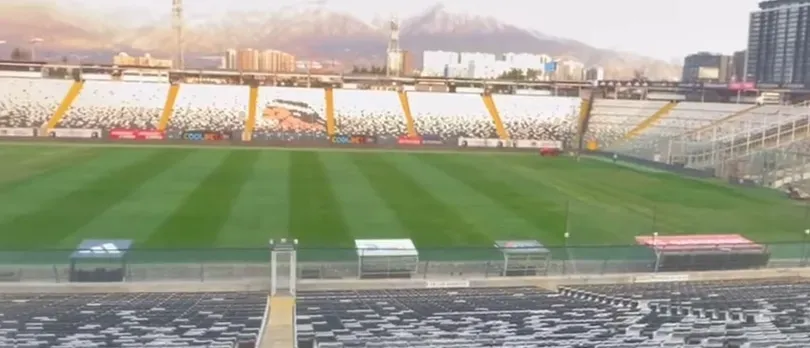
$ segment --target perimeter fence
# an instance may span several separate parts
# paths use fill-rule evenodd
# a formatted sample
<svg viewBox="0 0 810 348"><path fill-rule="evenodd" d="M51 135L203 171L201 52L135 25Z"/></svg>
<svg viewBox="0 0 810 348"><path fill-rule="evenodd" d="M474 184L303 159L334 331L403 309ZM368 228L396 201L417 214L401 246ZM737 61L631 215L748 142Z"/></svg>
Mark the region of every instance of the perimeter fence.
<svg viewBox="0 0 810 348"><path fill-rule="evenodd" d="M76 271L81 270L88 278L128 282L159 281L179 281L202 282L269 278L271 273L271 252L270 246L259 248L225 249L193 249L167 250L135 248L123 251L120 257L97 257L90 259L74 258L77 252L98 253L94 250L0 251L0 282L66 282L77 281ZM418 248L416 261L404 272L401 260L393 257L376 259L376 277L384 278L388 275L421 279L480 278L517 275L507 273L518 265L530 271L520 275L548 276L621 273L630 272L656 272L661 255L649 247L638 245L610 246L569 245L565 246L543 246L544 252L534 253L531 260L508 254L496 247L486 248ZM363 253L353 248L320 248L298 247L295 267L298 279L354 279L363 278L361 267L364 261ZM810 243L806 239L797 241L761 244L770 258L761 268L805 267L810 263ZM694 257L690 259L696 269L716 270L733 269L738 266L730 250L726 259L722 249L711 258ZM403 251L391 249L391 255ZM384 254L387 249L376 249Z"/></svg>

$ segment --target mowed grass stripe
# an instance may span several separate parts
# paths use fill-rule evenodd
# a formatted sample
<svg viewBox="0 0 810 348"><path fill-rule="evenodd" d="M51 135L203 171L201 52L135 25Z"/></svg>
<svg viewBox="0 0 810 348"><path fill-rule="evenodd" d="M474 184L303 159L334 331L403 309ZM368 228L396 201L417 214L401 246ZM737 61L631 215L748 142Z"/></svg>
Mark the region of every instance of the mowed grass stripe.
<svg viewBox="0 0 810 348"><path fill-rule="evenodd" d="M321 156L329 156L331 153L301 152L289 152L290 159L289 190L290 209L289 214L290 233L289 237L298 239L304 248L334 247L353 248L354 240L348 225L340 211L340 199L331 186L328 175L341 175L341 173L328 173L321 160Z"/></svg>
<svg viewBox="0 0 810 348"><path fill-rule="evenodd" d="M64 246L59 243L109 208L128 196L142 185L186 156L189 151L161 151L146 151L147 157L132 162L125 166L117 168L96 179L57 199L44 202L39 209L17 217L0 225L0 241L3 246L14 248L41 248L48 245Z"/></svg>
<svg viewBox="0 0 810 348"><path fill-rule="evenodd" d="M497 235L508 236L512 239L526 239L539 240L546 243L559 241L565 230L567 199L554 194L546 187L511 173L505 165L500 165L495 161L488 161L477 159L471 160L467 157L455 156L427 155L418 155L420 160L460 182L503 207L510 214L504 214L491 207L487 213L491 219L495 219L494 227L504 230Z"/></svg>
<svg viewBox="0 0 810 348"><path fill-rule="evenodd" d="M66 241L67 245L75 245L83 239L129 239L134 241L135 247L139 247L148 239L152 232L168 219L176 208L182 204L184 199L198 187L199 182L203 180L212 172L227 153L223 151L181 150L190 152L187 156L140 186L138 190L94 219L74 234Z"/></svg>
<svg viewBox="0 0 810 348"><path fill-rule="evenodd" d="M276 239L288 237L289 200L289 181L290 157L288 153L275 151L263 151L260 155L234 204L229 219L220 232L216 245L222 247L256 248L264 250L268 249L267 243L270 238Z"/></svg>
<svg viewBox="0 0 810 348"><path fill-rule="evenodd" d="M395 213L378 194L370 184L366 177L362 174L352 159L357 156L365 156L364 154L340 153L332 153L321 158L327 171L332 174L328 176L329 181L339 200L340 208L355 239L410 238L408 231L401 224Z"/></svg>
<svg viewBox="0 0 810 348"><path fill-rule="evenodd" d="M40 176L50 172L55 172L70 166L79 164L93 159L99 156L104 151L100 149L71 148L29 149L19 149L20 151L11 151L7 149L0 148L0 164L0 193L6 188L20 184L28 180L33 180Z"/></svg>
<svg viewBox="0 0 810 348"><path fill-rule="evenodd" d="M463 245L481 245L490 241L482 241L482 237L476 232L477 226L467 221L462 213L453 207L447 205L435 197L436 192L432 192L411 176L402 171L401 167L394 164L404 155L380 154L367 154L354 156L355 163L371 185L396 215L400 223L407 229L412 240L420 250L428 248L445 248Z"/></svg>
<svg viewBox="0 0 810 348"><path fill-rule="evenodd" d="M260 152L242 151L230 151L224 159L220 159L219 163L213 171L203 179L166 221L154 231L142 246L154 248L210 248L215 247L219 232L229 218L231 208L243 185L252 173L253 167L260 156ZM207 159L216 162L217 158Z"/></svg>

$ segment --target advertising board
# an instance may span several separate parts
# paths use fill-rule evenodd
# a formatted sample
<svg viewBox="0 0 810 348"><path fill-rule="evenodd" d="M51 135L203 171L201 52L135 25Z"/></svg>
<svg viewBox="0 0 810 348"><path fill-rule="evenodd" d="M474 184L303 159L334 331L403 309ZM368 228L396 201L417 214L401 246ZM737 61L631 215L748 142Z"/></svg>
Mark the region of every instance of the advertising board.
<svg viewBox="0 0 810 348"><path fill-rule="evenodd" d="M516 142L509 140L503 140L495 138L458 138L458 146L461 147L484 148L497 148L512 147L516 147Z"/></svg>
<svg viewBox="0 0 810 348"><path fill-rule="evenodd" d="M360 144L376 144L376 139L375 137L359 135L335 135L329 137L330 143L335 144L344 144L348 145L349 144L355 145Z"/></svg>
<svg viewBox="0 0 810 348"><path fill-rule="evenodd" d="M514 140L515 147L523 149L525 148L536 149L557 149L562 150L562 141L538 140Z"/></svg>
<svg viewBox="0 0 810 348"><path fill-rule="evenodd" d="M166 139L166 135L164 131L150 130L126 129L114 129L109 132L109 139L126 140L162 140Z"/></svg>
<svg viewBox="0 0 810 348"><path fill-rule="evenodd" d="M210 131L186 131L181 134L181 140L198 141L215 141L230 140L230 134L218 132Z"/></svg>
<svg viewBox="0 0 810 348"><path fill-rule="evenodd" d="M422 145L443 145L445 144L444 140L440 137L441 136L435 135L426 134L421 136L422 140Z"/></svg>
<svg viewBox="0 0 810 348"><path fill-rule="evenodd" d="M32 137L36 136L36 132L35 128L0 128L0 137Z"/></svg>
<svg viewBox="0 0 810 348"><path fill-rule="evenodd" d="M402 145L422 145L424 140L420 137L416 137L402 136L397 138L397 144Z"/></svg>
<svg viewBox="0 0 810 348"><path fill-rule="evenodd" d="M71 129L56 128L52 129L49 129L47 135L53 138L100 138L102 131L101 129Z"/></svg>

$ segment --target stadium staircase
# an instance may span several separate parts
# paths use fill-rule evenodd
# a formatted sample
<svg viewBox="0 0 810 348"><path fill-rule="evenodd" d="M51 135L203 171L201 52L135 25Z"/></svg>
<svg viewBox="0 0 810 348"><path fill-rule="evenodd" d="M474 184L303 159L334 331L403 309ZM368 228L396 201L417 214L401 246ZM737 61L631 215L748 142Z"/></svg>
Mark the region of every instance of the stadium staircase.
<svg viewBox="0 0 810 348"><path fill-rule="evenodd" d="M336 133L336 125L334 113L334 88L325 88L325 106L327 129L327 136L334 136Z"/></svg>
<svg viewBox="0 0 810 348"><path fill-rule="evenodd" d="M269 308L269 313L267 322L260 340L261 344L259 348L295 348L295 298L290 294L282 295L277 294L268 298Z"/></svg>
<svg viewBox="0 0 810 348"><path fill-rule="evenodd" d="M164 131L167 129L171 116L173 115L175 103L179 92L180 86L179 84L172 84L169 89L167 95L164 106L159 123L157 127L159 131Z"/></svg>
<svg viewBox="0 0 810 348"><path fill-rule="evenodd" d="M721 124L735 119L739 117L747 114L761 107L761 105L754 105L744 109L731 114L713 122L707 125L690 131L683 135L693 135L700 134L705 131L709 130Z"/></svg>
<svg viewBox="0 0 810 348"><path fill-rule="evenodd" d="M492 118L496 128L497 133L500 139L505 140L509 140L509 135L502 121L494 101L490 93L483 93L482 96L483 101L488 112Z"/></svg>
<svg viewBox="0 0 810 348"><path fill-rule="evenodd" d="M258 86L254 85L250 87L249 94L248 114L245 123L245 125L242 137L244 141L251 141L253 132L255 127L257 114L258 92Z"/></svg>
<svg viewBox="0 0 810 348"><path fill-rule="evenodd" d="M413 137L419 136L415 128L415 123L411 111L407 94L405 91L399 89L398 94L399 100L406 120L408 136Z"/></svg>
<svg viewBox="0 0 810 348"><path fill-rule="evenodd" d="M662 119L668 115L678 104L677 102L670 102L666 104L652 115L637 125L626 134L625 135L622 140L624 142L631 140L643 133L645 131L654 126Z"/></svg>
<svg viewBox="0 0 810 348"><path fill-rule="evenodd" d="M594 96L593 91L590 91L589 95L581 99L579 116L578 118L577 141L576 145L578 150L582 151L586 143L584 138L587 131L591 115Z"/></svg>
<svg viewBox="0 0 810 348"><path fill-rule="evenodd" d="M84 81L75 81L67 92L63 100L46 123L42 127L42 132L39 133L43 136L48 136L48 130L56 127L60 122L72 105L75 100L81 92L84 85Z"/></svg>

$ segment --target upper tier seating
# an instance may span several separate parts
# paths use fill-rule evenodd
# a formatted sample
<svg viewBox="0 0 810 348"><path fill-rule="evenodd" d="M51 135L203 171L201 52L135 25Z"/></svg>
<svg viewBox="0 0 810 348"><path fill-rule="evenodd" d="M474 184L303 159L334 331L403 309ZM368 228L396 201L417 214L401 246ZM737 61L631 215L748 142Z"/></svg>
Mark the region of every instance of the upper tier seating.
<svg viewBox="0 0 810 348"><path fill-rule="evenodd" d="M85 294L0 294L0 348L116 347L215 347L253 346L261 327L267 300L266 293L91 293Z"/></svg>
<svg viewBox="0 0 810 348"><path fill-rule="evenodd" d="M279 87L259 87L257 104L257 116L254 131L254 139L264 139L285 140L306 137L326 138L326 132L325 94L324 89ZM249 91L245 89L245 96Z"/></svg>
<svg viewBox="0 0 810 348"><path fill-rule="evenodd" d="M105 129L125 128L130 129L156 129L160 118L169 87L169 83L132 83L113 81L86 81L80 94L79 94L57 127L62 128Z"/></svg>
<svg viewBox="0 0 810 348"><path fill-rule="evenodd" d="M175 104L174 111L168 126L168 130L173 131L203 130L230 133L241 133L244 127L247 116L249 99L249 87L245 86L193 84L181 84Z"/></svg>
<svg viewBox="0 0 810 348"><path fill-rule="evenodd" d="M408 92L411 110L417 132L421 135L439 136L444 139L452 139L460 137L489 138L498 138L497 133L492 119L485 107L482 97L476 94L456 94L421 92Z"/></svg>
<svg viewBox="0 0 810 348"><path fill-rule="evenodd" d="M344 90L336 89L334 93L334 101L336 125L336 133L344 135L361 135L381 137L396 137L407 135L407 128L405 116L397 92L393 91L381 91L371 90L367 91L357 90Z"/></svg>
<svg viewBox="0 0 810 348"><path fill-rule="evenodd" d="M494 94L493 98L498 109L502 121L512 139L553 140L568 142L576 137L581 100L577 98L563 97L549 97L506 95Z"/></svg>
<svg viewBox="0 0 810 348"><path fill-rule="evenodd" d="M72 84L73 80L28 79L20 78L8 78L0 81L0 127L10 127L14 128L23 127L40 127L47 122L59 105Z"/></svg>

